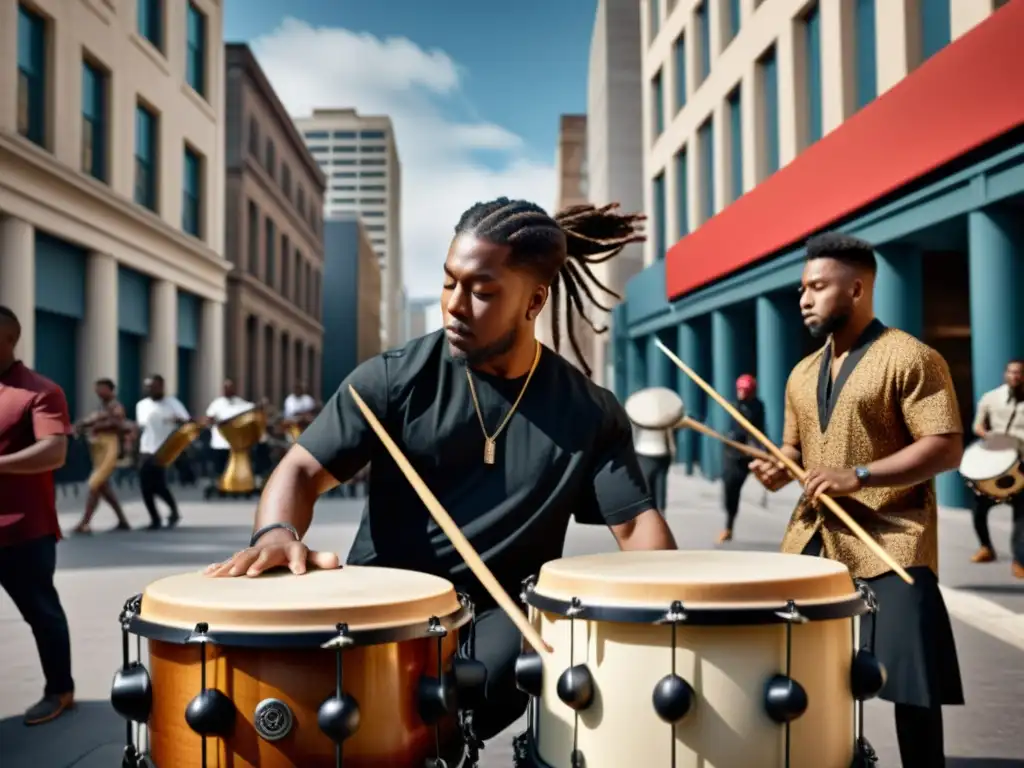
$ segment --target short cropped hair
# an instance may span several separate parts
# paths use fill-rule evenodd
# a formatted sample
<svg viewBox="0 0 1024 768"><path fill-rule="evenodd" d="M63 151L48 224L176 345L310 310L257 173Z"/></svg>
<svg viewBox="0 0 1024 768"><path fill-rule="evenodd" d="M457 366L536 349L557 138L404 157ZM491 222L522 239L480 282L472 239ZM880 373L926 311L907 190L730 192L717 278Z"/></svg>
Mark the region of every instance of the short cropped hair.
<svg viewBox="0 0 1024 768"><path fill-rule="evenodd" d="M109 387L111 390L115 390L116 386L113 380L109 378L101 378L96 380L95 385L100 385Z"/></svg>
<svg viewBox="0 0 1024 768"><path fill-rule="evenodd" d="M13 310L6 306L0 305L0 324L13 325L16 335L20 337L21 329L20 323L16 315Z"/></svg>
<svg viewBox="0 0 1024 768"><path fill-rule="evenodd" d="M837 232L825 232L809 238L806 245L806 259L809 261L821 258L831 258L851 266L868 270L874 274L877 270L877 263L872 245L863 239Z"/></svg>

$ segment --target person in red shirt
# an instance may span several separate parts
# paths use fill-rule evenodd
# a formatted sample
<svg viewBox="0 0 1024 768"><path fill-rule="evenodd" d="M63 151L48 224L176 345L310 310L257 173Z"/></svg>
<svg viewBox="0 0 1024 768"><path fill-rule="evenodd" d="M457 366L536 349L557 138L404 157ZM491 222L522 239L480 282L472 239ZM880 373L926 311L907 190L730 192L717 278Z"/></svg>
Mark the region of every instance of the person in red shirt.
<svg viewBox="0 0 1024 768"><path fill-rule="evenodd" d="M43 698L25 712L25 724L34 725L53 720L73 705L74 696L68 623L54 583L57 542L61 537L56 509L53 471L64 465L71 426L65 395L58 385L35 372L14 357L21 330L17 316L7 307L0 306L0 583L33 631L46 682Z"/></svg>

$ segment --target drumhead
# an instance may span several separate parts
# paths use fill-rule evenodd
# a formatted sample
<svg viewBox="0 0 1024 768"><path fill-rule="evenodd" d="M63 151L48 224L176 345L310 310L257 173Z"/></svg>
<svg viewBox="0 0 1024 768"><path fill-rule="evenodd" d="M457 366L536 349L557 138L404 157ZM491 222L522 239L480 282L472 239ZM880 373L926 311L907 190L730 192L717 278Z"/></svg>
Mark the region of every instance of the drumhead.
<svg viewBox="0 0 1024 768"><path fill-rule="evenodd" d="M673 390L663 387L652 387L637 391L626 400L624 408L630 420L639 427L650 429L666 429L675 426L684 415L684 406L681 397Z"/></svg>
<svg viewBox="0 0 1024 768"><path fill-rule="evenodd" d="M1014 437L1004 434L991 434L967 447L964 451L960 466L960 473L969 480L980 481L997 477L1009 471L1020 458L1020 444Z"/></svg>
<svg viewBox="0 0 1024 768"><path fill-rule="evenodd" d="M677 600L695 605L750 606L784 603L789 600L805 603L846 599L857 592L846 565L825 558L765 552L701 551L637 551L611 553L564 558L547 563L541 568L535 588L536 593L557 600L579 598L584 605L621 606L666 606Z"/></svg>
<svg viewBox="0 0 1024 768"><path fill-rule="evenodd" d="M347 623L352 631L397 627L426 622L432 617L444 618L460 610L460 604L453 585L446 579L413 571L374 567L347 566L333 570L313 570L299 576L287 572L266 574L259 577L208 577L199 572L176 575L155 581L143 593L140 618L153 623L192 630L198 622L207 622L212 632L298 633L331 630L339 623Z"/></svg>

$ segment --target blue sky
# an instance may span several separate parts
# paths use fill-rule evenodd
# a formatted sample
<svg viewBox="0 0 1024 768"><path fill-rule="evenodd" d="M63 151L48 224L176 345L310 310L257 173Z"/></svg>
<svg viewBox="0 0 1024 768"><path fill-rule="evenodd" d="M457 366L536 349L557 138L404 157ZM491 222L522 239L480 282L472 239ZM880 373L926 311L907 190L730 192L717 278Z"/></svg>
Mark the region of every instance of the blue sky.
<svg viewBox="0 0 1024 768"><path fill-rule="evenodd" d="M559 114L585 112L587 63L595 6L594 0L520 0L516 3L476 0L227 0L225 12L225 40L248 42L291 114L307 114L313 106L353 106L361 111L393 115L403 171L403 246L406 284L412 296L434 295L450 232L460 211L479 199L502 195L526 197L550 209L555 195L553 166Z"/></svg>

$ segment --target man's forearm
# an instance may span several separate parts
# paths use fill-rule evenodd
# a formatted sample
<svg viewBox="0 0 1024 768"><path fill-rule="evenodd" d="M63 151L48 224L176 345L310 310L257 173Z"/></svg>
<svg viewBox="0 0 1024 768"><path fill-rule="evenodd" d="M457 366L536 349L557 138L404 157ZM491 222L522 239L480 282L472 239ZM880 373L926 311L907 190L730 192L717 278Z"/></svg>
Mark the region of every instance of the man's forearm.
<svg viewBox="0 0 1024 768"><path fill-rule="evenodd" d="M301 537L305 535L312 522L314 506L321 492L317 486L315 478L307 477L302 467L288 461L286 457L272 473L262 492L255 519L254 531L274 523L286 523L295 527ZM269 532L268 537L277 532Z"/></svg>
<svg viewBox="0 0 1024 768"><path fill-rule="evenodd" d="M54 470L64 465L66 456L66 438L60 437L47 437L20 451L8 455L0 456L0 474L36 474Z"/></svg>
<svg viewBox="0 0 1024 768"><path fill-rule="evenodd" d="M928 480L945 471L956 469L959 465L962 454L963 441L961 434L926 436L890 456L867 465L870 476L867 487L903 487L915 485Z"/></svg>
<svg viewBox="0 0 1024 768"><path fill-rule="evenodd" d="M677 546L672 533L665 520L657 510L651 509L642 513L632 520L626 523L611 527L621 550L626 551L659 550L676 550Z"/></svg>

